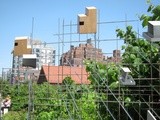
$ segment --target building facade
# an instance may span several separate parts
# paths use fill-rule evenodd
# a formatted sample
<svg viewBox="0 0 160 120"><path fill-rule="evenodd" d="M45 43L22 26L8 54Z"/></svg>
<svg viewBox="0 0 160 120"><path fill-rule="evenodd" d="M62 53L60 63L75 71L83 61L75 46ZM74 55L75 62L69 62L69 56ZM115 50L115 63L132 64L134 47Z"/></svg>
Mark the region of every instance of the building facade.
<svg viewBox="0 0 160 120"><path fill-rule="evenodd" d="M99 49L95 48L91 42L91 39L88 39L86 44L78 44L80 45L76 47L72 46L71 46L69 51L65 53L62 54L60 61L60 65L69 66L79 66L83 65L83 60L87 59L92 60L103 61L105 57L104 56L102 52L102 49Z"/></svg>
<svg viewBox="0 0 160 120"><path fill-rule="evenodd" d="M119 50L113 50L113 56L111 57L107 57L107 60L105 61L110 62L119 63L121 60L121 51Z"/></svg>
<svg viewBox="0 0 160 120"><path fill-rule="evenodd" d="M37 61L37 69L39 69L40 70L42 65L55 65L55 50L51 47L44 45L33 45L33 54L36 54L37 58L36 63Z"/></svg>
<svg viewBox="0 0 160 120"><path fill-rule="evenodd" d="M47 64L55 65L55 49L51 47L44 44L42 44L42 42L38 40L32 40L28 37L17 37L15 38L13 54L12 72L12 77L16 78L17 79L28 79L32 76L28 76L30 75L34 72L37 77L39 74L39 70L40 70L42 65L49 65ZM26 54L32 54L36 55L36 66L35 68L27 67L23 66L23 55L25 55Z"/></svg>

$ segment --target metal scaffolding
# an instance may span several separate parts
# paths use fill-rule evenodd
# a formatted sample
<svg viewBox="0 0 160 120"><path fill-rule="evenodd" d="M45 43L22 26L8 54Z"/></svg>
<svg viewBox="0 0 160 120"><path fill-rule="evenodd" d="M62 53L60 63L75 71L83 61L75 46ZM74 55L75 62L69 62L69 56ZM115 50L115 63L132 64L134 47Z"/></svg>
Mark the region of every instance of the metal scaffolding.
<svg viewBox="0 0 160 120"><path fill-rule="evenodd" d="M83 111L85 106L79 104L85 103L88 107L93 103L92 111L96 116L96 118L94 116L90 116L90 119L103 119L124 120L147 120L147 110L150 110L157 120L160 119L160 76L155 78L152 76L148 78L141 78L143 77L134 78L136 85L132 86L127 86L119 85L118 89L112 90L107 83L103 92L99 92L103 86L100 85L98 81L94 80L97 82L97 86L93 86L90 84L85 85L82 83L73 87L60 83L61 77L66 76L63 69L66 67L61 65L62 69L58 68L58 82L51 87L50 82L47 83L48 87L47 87L46 91L39 91L32 86L32 77L28 85L29 86L27 94L28 96L28 111L26 111L28 114L27 120L36 119L37 116L34 115L38 108L45 105L46 112L53 112L46 109L52 107L55 116L58 115L57 119L83 120L85 117ZM54 45L53 46L56 50L56 65L60 65L60 61L63 54L69 50L71 45L77 46L82 43L86 43L86 40L91 38L94 48L101 49L103 54L110 57L112 53L111 51L107 51L105 47L112 45L113 50L119 50L121 45L123 44L123 40L116 38L108 38L104 31L105 26L115 25L115 29L120 24L125 27L127 23L128 24L137 24L140 22L137 20L127 20L117 21L101 22L98 18L98 22L97 24L98 28L98 32L94 34L80 34L76 32L76 28L77 24L72 23L72 20L69 24L65 24L65 20L61 21L59 18L58 23L58 33L53 35L58 40L56 41L44 44ZM81 74L78 74L76 70L74 75L78 77L81 82L84 74L83 70L85 67L81 61ZM95 65L95 74L91 74L92 78L93 77L97 76L97 78L103 81L103 79L96 70L97 69ZM48 65L48 75L42 74L40 76L47 76L49 81L50 76L51 77L55 75L50 73L50 65ZM159 63L146 63L150 68L152 74L154 65L159 65ZM70 68L70 76L74 74L71 71L73 66L71 61L67 61L68 65ZM136 101L126 101L120 98L126 98L128 97L136 98ZM65 111L66 116L62 115L62 113L57 113L55 109L61 109ZM41 98L36 94L45 93L45 97ZM95 50L95 60L98 61L98 57ZM130 64L126 63L122 65L130 66ZM102 113L101 112L104 108L106 113ZM13 105L18 103L18 101L14 101ZM3 87L1 87L1 93L3 93ZM139 30L137 33L138 37L140 35ZM47 101L41 103L36 101ZM120 63L116 62L114 63L117 65ZM139 55L143 57L143 53ZM128 108L127 104L131 104ZM108 117L104 118L104 114ZM160 70L156 69L159 73ZM49 102L50 100L55 102ZM64 62L62 58L62 63ZM84 97L77 97L82 96ZM100 32L103 31L103 33Z"/></svg>

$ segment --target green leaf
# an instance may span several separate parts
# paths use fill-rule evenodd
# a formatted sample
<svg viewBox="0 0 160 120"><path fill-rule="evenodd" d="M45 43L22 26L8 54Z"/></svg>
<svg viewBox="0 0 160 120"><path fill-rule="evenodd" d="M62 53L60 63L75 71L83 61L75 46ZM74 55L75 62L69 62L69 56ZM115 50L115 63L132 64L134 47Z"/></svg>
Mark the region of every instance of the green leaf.
<svg viewBox="0 0 160 120"><path fill-rule="evenodd" d="M148 5L150 2L151 4L151 0L147 0Z"/></svg>
<svg viewBox="0 0 160 120"><path fill-rule="evenodd" d="M115 81L117 82L112 82L109 86L110 89L112 90L118 88L119 84L119 81Z"/></svg>
<svg viewBox="0 0 160 120"><path fill-rule="evenodd" d="M116 30L117 34L117 37L120 37L120 39L124 37L124 31L120 29L118 29Z"/></svg>
<svg viewBox="0 0 160 120"><path fill-rule="evenodd" d="M130 54L130 58L132 59L136 59L136 56L134 54Z"/></svg>
<svg viewBox="0 0 160 120"><path fill-rule="evenodd" d="M148 8L147 12L149 12L155 7L151 4Z"/></svg>
<svg viewBox="0 0 160 120"><path fill-rule="evenodd" d="M135 66L136 65L140 65L142 62L140 58L136 58L134 61Z"/></svg>
<svg viewBox="0 0 160 120"><path fill-rule="evenodd" d="M123 50L127 47L125 45L122 45L122 50Z"/></svg>
<svg viewBox="0 0 160 120"><path fill-rule="evenodd" d="M127 26L127 29L126 27L127 31L131 31L132 30L132 26Z"/></svg>
<svg viewBox="0 0 160 120"><path fill-rule="evenodd" d="M130 105L131 99L130 97L126 97L125 100L124 100L126 104L125 105L126 107Z"/></svg>
<svg viewBox="0 0 160 120"><path fill-rule="evenodd" d="M160 20L160 16L157 16L155 20L158 20L156 21Z"/></svg>
<svg viewBox="0 0 160 120"><path fill-rule="evenodd" d="M130 97L126 97L125 100L125 102L131 102L131 98Z"/></svg>
<svg viewBox="0 0 160 120"><path fill-rule="evenodd" d="M148 22L150 17L148 16L147 16L143 19L142 26L144 27L148 25Z"/></svg>
<svg viewBox="0 0 160 120"><path fill-rule="evenodd" d="M144 13L142 16L141 14L140 20L142 21L146 16Z"/></svg>
<svg viewBox="0 0 160 120"><path fill-rule="evenodd" d="M152 11L152 13L156 15L157 16L159 16L160 14L160 5L156 6Z"/></svg>
<svg viewBox="0 0 160 120"><path fill-rule="evenodd" d="M137 53L139 51L139 47L138 46L134 46L133 49L133 53Z"/></svg>

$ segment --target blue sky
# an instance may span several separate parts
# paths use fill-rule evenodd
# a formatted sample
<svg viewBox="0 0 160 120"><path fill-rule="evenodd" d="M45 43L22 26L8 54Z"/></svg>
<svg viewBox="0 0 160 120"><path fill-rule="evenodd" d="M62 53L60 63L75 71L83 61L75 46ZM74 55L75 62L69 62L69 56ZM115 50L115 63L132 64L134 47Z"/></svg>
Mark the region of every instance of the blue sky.
<svg viewBox="0 0 160 120"><path fill-rule="evenodd" d="M34 38L39 39L46 42L57 42L56 37L52 34L56 34L58 30L58 20L59 18L62 25L62 20L65 20L65 24L70 24L70 22L77 23L77 14L85 13L85 7L90 6L94 6L100 11L99 22L110 21L119 21L127 19L128 20L138 20L138 15L145 13L148 7L145 0L0 0L0 57L1 55L0 64L0 69L5 68L11 67L12 63L12 57L11 52L13 48L14 38L20 36L30 36L32 25L32 19L34 16ZM105 39L116 38L115 31L116 28L124 28L125 22L120 24L108 24L100 26L100 33L99 35L100 39ZM102 45L103 52L108 52L112 46L113 43L107 43ZM138 27L142 32L141 22L136 22L132 24L136 30ZM152 3L156 5L160 3L160 0L152 0ZM126 23L129 25L131 23ZM108 49L105 49L105 45L106 47Z"/></svg>

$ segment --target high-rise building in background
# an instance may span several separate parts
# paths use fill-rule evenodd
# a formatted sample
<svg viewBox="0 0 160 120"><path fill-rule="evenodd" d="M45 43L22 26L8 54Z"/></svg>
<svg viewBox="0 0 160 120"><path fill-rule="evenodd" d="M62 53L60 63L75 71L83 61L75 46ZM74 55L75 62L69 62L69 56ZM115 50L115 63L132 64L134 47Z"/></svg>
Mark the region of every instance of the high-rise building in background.
<svg viewBox="0 0 160 120"><path fill-rule="evenodd" d="M39 69L40 70L42 65L55 65L55 49L54 49L51 47L44 44L39 44L41 45L35 44L33 46L33 54L36 54L37 56L37 62L36 60L37 64L37 69Z"/></svg>
<svg viewBox="0 0 160 120"><path fill-rule="evenodd" d="M55 49L42 43L41 41L37 40L32 40L28 37L17 37L15 38L13 54L12 72L12 76L16 78L17 79L28 79L24 77L28 77L29 75L34 73L38 75L35 76L38 76L39 70L40 70L42 65L55 65ZM32 54L36 55L36 66L35 68L23 66L23 55L31 55L29 54L33 55Z"/></svg>

